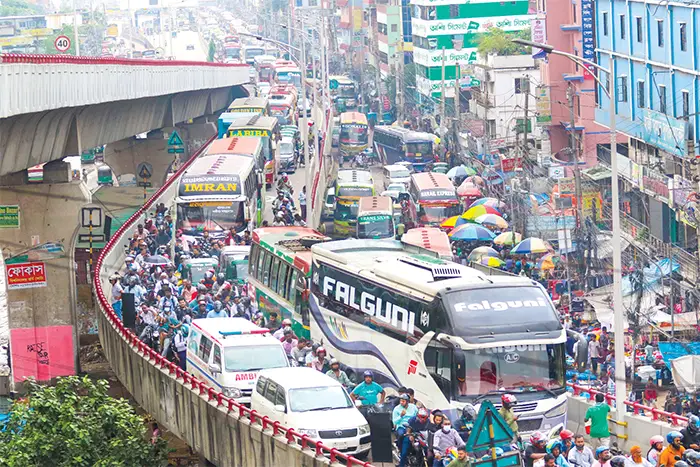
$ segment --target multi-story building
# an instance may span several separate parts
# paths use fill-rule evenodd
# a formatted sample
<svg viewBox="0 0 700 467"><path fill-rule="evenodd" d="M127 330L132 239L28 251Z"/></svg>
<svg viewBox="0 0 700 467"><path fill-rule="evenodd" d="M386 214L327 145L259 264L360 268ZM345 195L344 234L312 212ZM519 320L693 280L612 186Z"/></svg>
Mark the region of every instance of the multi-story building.
<svg viewBox="0 0 700 467"><path fill-rule="evenodd" d="M546 60L540 62L541 79L550 107L551 120L547 122L540 121L548 130L552 153L555 157L554 162L565 162L572 163L570 151L559 152L571 144L571 111L568 98L572 96L573 117L578 147L579 161L587 166L595 165L597 161L596 149L597 144L609 139L608 131L594 121L595 97L595 82L592 75L585 69L565 57L557 55L549 55ZM546 43L558 50L588 59L594 58L595 43L594 30L593 0L585 0L563 3L541 0L539 7L540 13L533 30L542 27Z"/></svg>
<svg viewBox="0 0 700 467"><path fill-rule="evenodd" d="M616 160L624 181L623 208L625 220L639 232L661 244L674 245L677 257L686 257L687 252L696 250L698 241L696 212L700 212L692 194L697 190L693 177L696 166L690 163L695 159L695 146L700 119L697 109L700 89L700 43L697 32L700 27L700 3L688 0L666 2L662 0L600 0L596 3L595 20L597 46L595 58L602 67L612 70L615 114L609 112L610 100L597 88L596 121L606 126L615 118L620 141L630 140ZM600 148L600 159L610 161L609 148ZM608 74L600 73L607 87Z"/></svg>
<svg viewBox="0 0 700 467"><path fill-rule="evenodd" d="M518 0L505 2L488 0L410 0L413 7L412 27L413 37L413 59L416 66L416 87L423 96L439 97L441 93L443 74L446 81L446 89L452 90L457 72L457 64L464 65L477 62L477 47L484 34L493 27L512 32L530 28L534 10L530 8L529 0Z"/></svg>
<svg viewBox="0 0 700 467"><path fill-rule="evenodd" d="M382 76L388 76L392 67L396 69L398 57L398 53L401 48L401 39L400 28L402 19L400 6L379 4L377 7L377 14L378 36L377 34L378 46L379 66Z"/></svg>

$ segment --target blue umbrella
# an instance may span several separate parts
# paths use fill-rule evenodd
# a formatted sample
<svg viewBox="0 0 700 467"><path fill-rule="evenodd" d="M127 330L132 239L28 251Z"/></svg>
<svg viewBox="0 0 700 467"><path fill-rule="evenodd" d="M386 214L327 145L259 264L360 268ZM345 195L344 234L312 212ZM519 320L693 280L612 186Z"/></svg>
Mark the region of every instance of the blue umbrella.
<svg viewBox="0 0 700 467"><path fill-rule="evenodd" d="M455 224L455 228L460 226L463 225L470 223L470 221L460 216L459 216L456 221Z"/></svg>
<svg viewBox="0 0 700 467"><path fill-rule="evenodd" d="M519 243L511 250L510 254L522 255L542 253L546 253L550 251L550 247L544 240L535 237L531 237L523 240Z"/></svg>
<svg viewBox="0 0 700 467"><path fill-rule="evenodd" d="M476 241L488 241L494 239L495 235L488 229L476 224L465 224L454 229L449 235L451 240Z"/></svg>

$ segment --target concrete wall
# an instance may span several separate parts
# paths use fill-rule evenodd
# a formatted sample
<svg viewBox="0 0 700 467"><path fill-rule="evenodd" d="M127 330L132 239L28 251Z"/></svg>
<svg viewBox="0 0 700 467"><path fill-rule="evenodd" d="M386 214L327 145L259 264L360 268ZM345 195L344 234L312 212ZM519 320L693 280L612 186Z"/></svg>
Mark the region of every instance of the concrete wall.
<svg viewBox="0 0 700 467"><path fill-rule="evenodd" d="M611 443L617 443L618 447L624 451L629 453L631 446L638 445L644 449L648 449L650 436L659 435L665 436L668 432L681 427L675 427L665 422L658 421L654 422L650 417L646 417L629 412L625 414L623 422L627 423L627 426L622 426L609 420L609 427L611 434ZM575 433L585 434L585 425L584 420L586 411L592 404L582 397L572 396L568 399L567 428L571 430ZM612 419L616 415L613 408L611 412ZM629 439L623 439L618 435L626 435Z"/></svg>
<svg viewBox="0 0 700 467"><path fill-rule="evenodd" d="M57 376L74 374L76 370L76 354L75 317L74 263L71 248L78 224L80 208L88 202L87 194L78 183L28 185L0 188L1 205L20 205L20 229L0 228L0 245L4 261L31 248L33 236L37 236L38 242L63 242L67 257L43 261L45 268L46 285L42 287L7 290L7 308L0 311L9 315L10 338L12 353L12 364L15 381L23 381L28 375L44 381Z"/></svg>

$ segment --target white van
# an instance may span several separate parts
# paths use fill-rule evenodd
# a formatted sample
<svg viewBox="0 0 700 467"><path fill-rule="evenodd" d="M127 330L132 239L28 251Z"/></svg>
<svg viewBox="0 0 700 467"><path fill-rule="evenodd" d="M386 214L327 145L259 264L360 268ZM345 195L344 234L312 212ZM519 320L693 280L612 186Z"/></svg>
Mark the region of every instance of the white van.
<svg viewBox="0 0 700 467"><path fill-rule="evenodd" d="M267 329L260 328L244 318L205 318L193 320L190 329L186 360L186 370L199 379L205 380L227 396L236 399L238 403L249 404L251 394L257 380L259 371L264 369L288 367L289 361L280 341L274 338Z"/></svg>
<svg viewBox="0 0 700 467"><path fill-rule="evenodd" d="M394 164L396 165L388 165L384 166L383 171L384 178L385 184L385 188L394 183L403 183L403 185L407 187L410 186L411 178L411 174L408 168L402 165Z"/></svg>
<svg viewBox="0 0 700 467"><path fill-rule="evenodd" d="M261 371L254 391L251 398L251 408L260 414L291 428L343 453L353 455L367 452L370 448L370 428L365 418L355 406L344 387L333 379L314 369L306 367L297 367L266 370Z"/></svg>

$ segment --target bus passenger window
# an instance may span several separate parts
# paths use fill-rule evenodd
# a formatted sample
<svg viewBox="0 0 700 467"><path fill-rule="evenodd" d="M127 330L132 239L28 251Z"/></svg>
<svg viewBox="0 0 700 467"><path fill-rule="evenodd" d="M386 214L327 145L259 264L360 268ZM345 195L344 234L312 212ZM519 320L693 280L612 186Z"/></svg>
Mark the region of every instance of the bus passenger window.
<svg viewBox="0 0 700 467"><path fill-rule="evenodd" d="M280 264L280 260L275 258L272 263L270 283L270 288L275 292L277 292L278 278L278 273Z"/></svg>
<svg viewBox="0 0 700 467"><path fill-rule="evenodd" d="M251 252L250 257L248 262L249 266L249 275L253 277L257 278L257 263L260 250L256 245L251 245Z"/></svg>
<svg viewBox="0 0 700 467"><path fill-rule="evenodd" d="M287 279L289 267L288 264L283 262L280 266L279 277L279 281L278 292L285 300L289 300L287 293Z"/></svg>
<svg viewBox="0 0 700 467"><path fill-rule="evenodd" d="M265 252L263 256L264 256L264 261L262 271L262 281L264 285L269 286L270 284L270 267L273 259L270 253Z"/></svg>
<svg viewBox="0 0 700 467"><path fill-rule="evenodd" d="M297 277L297 271L293 268L291 268L291 272L287 280L287 287L289 294L289 299L290 303L294 306L296 302L296 295L295 288Z"/></svg>

